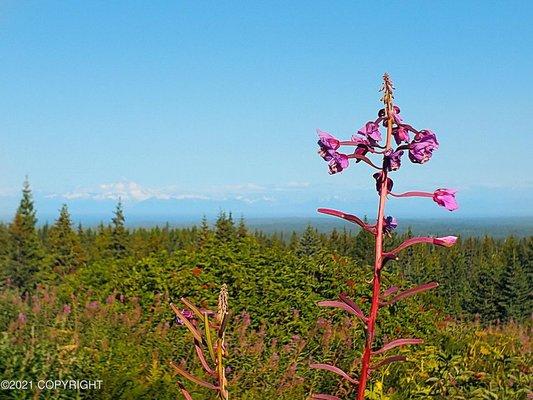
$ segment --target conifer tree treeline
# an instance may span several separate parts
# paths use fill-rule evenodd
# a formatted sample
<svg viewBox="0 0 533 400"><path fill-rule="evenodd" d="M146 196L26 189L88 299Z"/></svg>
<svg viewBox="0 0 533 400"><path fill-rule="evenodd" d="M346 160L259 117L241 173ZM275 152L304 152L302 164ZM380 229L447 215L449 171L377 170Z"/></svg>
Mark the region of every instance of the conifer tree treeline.
<svg viewBox="0 0 533 400"><path fill-rule="evenodd" d="M24 292L30 290L34 284L34 274L40 270L43 256L41 245L36 227L37 221L32 194L27 177L23 185L22 194L22 198L13 220L8 229L8 234L9 240L7 244L8 252L5 268L7 278L10 283L18 287Z"/></svg>
<svg viewBox="0 0 533 400"><path fill-rule="evenodd" d="M212 227L204 216L199 227L182 228L162 227L127 229L123 207L119 201L109 224L101 224L95 228L79 226L74 230L67 206L63 205L53 225L38 227L36 213L29 184L26 179L23 188L20 204L10 224L0 224L0 286L19 288L21 295L33 291L38 284L51 286L80 269L91 269L95 265L131 257L137 259L152 255L194 251L207 246L231 248L253 244L280 254L291 252L304 260L333 253L333 257L339 256L350 257L361 267L371 263L373 254L367 254L369 234L362 231L355 232L334 229L329 233L320 233L310 225L300 234L296 232L287 235L280 232L267 235L260 231L253 232L248 229L243 218L236 224L231 213L221 212ZM525 320L531 317L533 310L533 237L496 239L490 237L478 238L461 239L451 251L442 251L437 248L420 246L409 249L404 259L389 266L411 283L419 283L435 280L441 284L432 298L434 305L451 314L490 323ZM388 238L388 245L392 246L413 235L409 232Z"/></svg>

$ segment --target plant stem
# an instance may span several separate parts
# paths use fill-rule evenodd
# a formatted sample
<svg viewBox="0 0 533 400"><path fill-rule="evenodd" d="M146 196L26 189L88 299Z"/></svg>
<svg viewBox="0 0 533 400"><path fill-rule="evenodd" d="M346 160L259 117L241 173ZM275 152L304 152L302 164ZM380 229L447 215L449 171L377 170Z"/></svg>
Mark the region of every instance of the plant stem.
<svg viewBox="0 0 533 400"><path fill-rule="evenodd" d="M381 283L380 278L380 271L382 266L383 246L383 223L385 208L387 197L387 170L384 159L382 170L381 186L376 226L375 259L372 286L372 299L366 332L366 338L364 351L362 356L361 369L359 377L359 382L357 400L363 400L369 373L373 340L375 335L375 327L379 306L380 287ZM387 74L385 74L383 90L384 92L383 99L385 106L387 121L387 133L385 150L390 149L391 145L392 128L393 120L392 85Z"/></svg>

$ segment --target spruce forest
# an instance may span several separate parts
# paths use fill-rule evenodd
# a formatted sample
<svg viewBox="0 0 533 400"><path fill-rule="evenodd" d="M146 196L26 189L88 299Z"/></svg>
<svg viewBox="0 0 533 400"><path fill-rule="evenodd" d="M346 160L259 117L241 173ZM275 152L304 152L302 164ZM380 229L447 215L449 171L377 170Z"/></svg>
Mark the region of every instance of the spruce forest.
<svg viewBox="0 0 533 400"><path fill-rule="evenodd" d="M314 361L333 363L349 374L357 371L365 334L361 322L334 309L318 307L316 303L336 297L340 291L352 297L370 299L369 282L372 278L372 235L366 231L335 230L324 234L309 226L301 234L264 233L248 229L245 221L222 211L213 225L205 219L192 227L128 228L120 201L109 221L96 227L74 226L67 205L63 205L53 225L39 225L28 181L23 188L21 202L11 222L0 225L0 370L4 379L101 379L103 387L98 391L26 390L0 390L0 399L179 399L184 386L194 399L214 399L213 391L179 377L169 362L199 377L204 376L188 331L169 305L185 298L203 309L215 309L221 286L227 285L228 313L225 338L226 354L224 369L230 399L305 399L315 392L330 393L340 398L354 398L354 388L328 372L309 368ZM404 289L428 282L439 282L438 288L406 299L381 310L376 347L395 337L416 337L425 340L422 345L395 349L393 354L406 355L406 362L389 364L375 372L367 388L367 399L528 399L533 397L531 338L533 303L533 237L460 237L454 247L445 250L436 246L415 246L407 250L402 259L388 265L382 274L383 283ZM413 235L409 232L385 236L385 244L392 248ZM365 313L370 306L369 300L360 305Z"/></svg>

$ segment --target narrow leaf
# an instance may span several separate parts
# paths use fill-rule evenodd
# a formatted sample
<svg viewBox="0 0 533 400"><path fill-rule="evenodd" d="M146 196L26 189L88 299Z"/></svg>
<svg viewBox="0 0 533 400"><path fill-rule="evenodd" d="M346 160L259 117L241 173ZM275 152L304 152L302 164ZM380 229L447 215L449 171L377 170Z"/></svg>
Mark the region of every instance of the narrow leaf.
<svg viewBox="0 0 533 400"><path fill-rule="evenodd" d="M193 400L192 396L190 394L186 389L183 384L180 383L182 382L178 382L178 385L183 396L184 396L185 400Z"/></svg>
<svg viewBox="0 0 533 400"><path fill-rule="evenodd" d="M391 258L395 258L399 252L413 245L423 243L432 244L445 247L450 247L454 245L457 241L457 237L453 236L449 236L445 237L415 237L408 239L403 242L397 247L389 252L384 253L385 256Z"/></svg>
<svg viewBox="0 0 533 400"><path fill-rule="evenodd" d="M213 362L216 363L216 358L214 350L213 345L210 328L209 323L209 321L207 313L204 313L204 323L207 346L209 351L209 353Z"/></svg>
<svg viewBox="0 0 533 400"><path fill-rule="evenodd" d="M325 208L319 208L317 211L324 214L335 216L356 224L367 231L375 234L375 230L374 226L367 224L362 220L355 215L347 214L341 211Z"/></svg>
<svg viewBox="0 0 533 400"><path fill-rule="evenodd" d="M179 367L173 362L171 360L170 364L178 374L194 383L195 383L203 387L214 390L218 390L218 387L195 376L191 374L183 369Z"/></svg>
<svg viewBox="0 0 533 400"><path fill-rule="evenodd" d="M342 293L339 295L339 299L345 303L353 309L358 317L360 318L366 323L368 319L364 314L363 312L354 301L349 298L346 294L347 293Z"/></svg>
<svg viewBox="0 0 533 400"><path fill-rule="evenodd" d="M327 394L314 394L311 396L311 400L341 400L339 397Z"/></svg>
<svg viewBox="0 0 533 400"><path fill-rule="evenodd" d="M170 306L180 320L189 330L193 335L195 339L199 341L199 342L203 342L203 339L200 333L191 323L180 311L173 303L170 303Z"/></svg>
<svg viewBox="0 0 533 400"><path fill-rule="evenodd" d="M395 362L401 362L406 361L406 357L402 355L396 355L387 358L372 366L371 365L371 370L375 370L385 365Z"/></svg>
<svg viewBox="0 0 533 400"><path fill-rule="evenodd" d="M325 307L333 307L340 308L359 318L362 322L366 324L367 320L362 313L360 314L355 310L344 302L335 300L329 300L325 301L322 301L317 303L318 306Z"/></svg>
<svg viewBox="0 0 533 400"><path fill-rule="evenodd" d="M221 386L224 391L225 388L226 379L225 376L225 372L223 364L223 343L221 339L217 339L217 362L218 382L220 386Z"/></svg>
<svg viewBox="0 0 533 400"><path fill-rule="evenodd" d="M199 342L195 340L195 349L198 357L202 366L207 373L211 375L214 375L215 373L211 367L209 365L206 359L202 349L199 345Z"/></svg>
<svg viewBox="0 0 533 400"><path fill-rule="evenodd" d="M344 302L336 300L325 300L327 301L323 301L317 302L318 306L325 307L334 307L343 309L348 312L354 315L358 316L356 312Z"/></svg>
<svg viewBox="0 0 533 400"><path fill-rule="evenodd" d="M394 297L394 298L387 302L384 302L380 305L384 306L393 304L398 301L416 294L419 293L433 289L439 286L440 285L436 282L428 282L430 283L423 284L404 291Z"/></svg>
<svg viewBox="0 0 533 400"><path fill-rule="evenodd" d="M199 319L203 320L203 313L193 304L187 299L183 297L180 300L184 303L186 307L187 307L192 311L194 312Z"/></svg>
<svg viewBox="0 0 533 400"><path fill-rule="evenodd" d="M393 294L399 290L400 289L396 286L392 286L384 291L381 296L383 298L385 298Z"/></svg>
<svg viewBox="0 0 533 400"><path fill-rule="evenodd" d="M339 368L329 364L312 364L311 363L310 368L315 369L320 369L329 371L334 373L342 377L350 382L354 384L358 384L358 381L350 376Z"/></svg>
<svg viewBox="0 0 533 400"><path fill-rule="evenodd" d="M390 342L386 344L380 349L372 352L374 354L381 354L387 351L400 346L410 345L414 345L423 343L423 339L418 339L412 338L414 339L397 339Z"/></svg>

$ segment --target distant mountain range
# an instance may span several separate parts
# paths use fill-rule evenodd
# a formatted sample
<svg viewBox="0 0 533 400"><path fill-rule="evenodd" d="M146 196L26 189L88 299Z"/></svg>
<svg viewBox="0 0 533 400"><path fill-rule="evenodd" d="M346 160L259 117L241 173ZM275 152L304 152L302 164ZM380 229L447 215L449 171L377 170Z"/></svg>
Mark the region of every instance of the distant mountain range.
<svg viewBox="0 0 533 400"><path fill-rule="evenodd" d="M302 231L309 223L322 231L329 231L333 229L354 229L354 226L333 217L320 217L316 212L317 207L329 207L371 218L375 213L376 202L375 191L358 191L342 198L335 196L310 198L299 193L288 194L283 197L258 196L254 198L242 196L228 196L224 198L173 198L165 199L152 197L141 201L125 200L124 207L127 224L132 227L170 224L174 226L198 225L204 214L212 222L221 211L232 211L235 221L244 216L249 227L267 232L280 231L287 232ZM399 232L411 227L415 234L460 234L464 236L476 236L489 235L501 237L511 234L522 236L533 236L533 211L529 197L529 190L519 190L508 192L506 198L494 195L488 196L486 191L465 191L459 196L460 210L451 213L439 207L427 199L412 199L388 202L387 210L399 220ZM117 199L72 198L68 200L61 196L44 195L37 193L35 197L35 206L40 224L53 222L57 217L59 209L63 203L67 203L74 222L89 226L110 222ZM0 220L6 222L12 219L19 201L19 196L2 196L0 200ZM513 216L504 217L505 213Z"/></svg>

